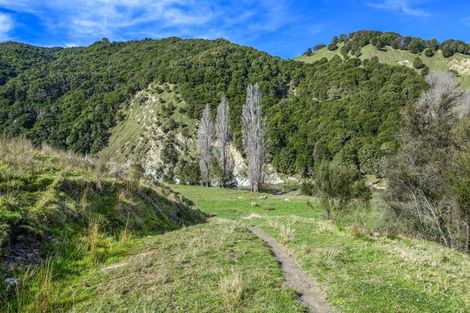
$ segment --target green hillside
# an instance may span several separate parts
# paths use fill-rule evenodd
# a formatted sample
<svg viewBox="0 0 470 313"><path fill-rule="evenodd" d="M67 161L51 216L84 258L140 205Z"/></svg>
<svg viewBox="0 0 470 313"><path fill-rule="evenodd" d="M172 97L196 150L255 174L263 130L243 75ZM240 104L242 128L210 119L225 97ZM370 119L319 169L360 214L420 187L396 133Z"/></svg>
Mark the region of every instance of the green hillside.
<svg viewBox="0 0 470 313"><path fill-rule="evenodd" d="M1 137L0 149L0 260L1 276L8 275L8 271L22 265L43 261L53 254L59 265L66 261L70 267L74 261L78 262L87 255L87 238L90 225L99 225L99 232L110 237L119 237L123 231L138 235L160 233L187 225L204 221L206 217L200 212L192 208L192 203L163 186L147 182L135 171L127 172L114 163L105 164L101 161L80 157L70 153L51 150L50 148L34 149L29 142L21 139L9 140ZM98 258L101 253L106 254L106 243L102 242L96 252Z"/></svg>
<svg viewBox="0 0 470 313"><path fill-rule="evenodd" d="M144 91L149 98L158 97L158 92L150 86L176 86L179 94L165 112L150 108L154 105L147 102L145 115L157 112L153 129L158 130L164 123L174 136L180 137L183 132L193 132L189 121L198 119L202 108L209 103L214 110L223 95L228 98L231 108L231 121L236 146L241 147L240 115L248 83L259 83L262 94L262 104L266 120L271 162L278 171L286 174L311 175L316 162L325 159L346 158L365 172L375 172L370 165L380 156L396 149L395 133L400 123L398 113L405 104L417 98L425 86L424 78L408 68L358 60L319 62L312 64L283 60L248 47L239 46L224 40L183 40L176 38L123 42L110 42L105 39L88 47L59 49L39 49L51 57L46 61L31 58L30 67L0 85L0 130L12 136L24 135L36 145L43 143L84 154L98 154L104 149L114 158L118 149L117 157L126 162L126 149L134 149L138 144L143 125L135 124L137 95ZM169 181L192 168L191 160L181 161L180 145L173 144L173 140L163 140L159 145L167 144ZM29 56L20 49L12 50L8 48L10 44L0 44L0 57L5 64ZM151 144L140 151L152 149ZM27 50L31 47L15 44ZM147 142L159 142L154 140L142 139ZM123 149L127 142L132 145Z"/></svg>
<svg viewBox="0 0 470 313"><path fill-rule="evenodd" d="M425 70L446 71L453 70L461 79L463 88L470 88L470 62L469 45L459 41L449 40L440 44L434 40L430 40L426 41L420 38L406 37L393 33L386 33L370 31L359 31L354 33L333 38L332 42L327 46L323 45L317 46L316 51L310 50L296 59L306 63L312 63L325 58L329 60L336 55L344 59L349 58L356 57L362 60L370 59L374 57L378 58L379 62L392 65L399 65L414 68L413 63L418 56L427 69Z"/></svg>

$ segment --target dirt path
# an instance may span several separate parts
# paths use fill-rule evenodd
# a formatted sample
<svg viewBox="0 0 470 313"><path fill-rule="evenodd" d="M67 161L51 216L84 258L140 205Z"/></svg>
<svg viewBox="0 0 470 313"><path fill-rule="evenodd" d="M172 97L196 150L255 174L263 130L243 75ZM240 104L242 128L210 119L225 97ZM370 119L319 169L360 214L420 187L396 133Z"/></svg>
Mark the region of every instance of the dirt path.
<svg viewBox="0 0 470 313"><path fill-rule="evenodd" d="M300 268L292 257L288 254L287 250L278 244L274 239L255 227L248 228L257 236L269 245L273 253L279 262L282 269L285 281L289 287L293 289L301 295L300 299L307 307L310 313L332 313L336 311L331 309L325 300L322 291L311 277L303 271Z"/></svg>

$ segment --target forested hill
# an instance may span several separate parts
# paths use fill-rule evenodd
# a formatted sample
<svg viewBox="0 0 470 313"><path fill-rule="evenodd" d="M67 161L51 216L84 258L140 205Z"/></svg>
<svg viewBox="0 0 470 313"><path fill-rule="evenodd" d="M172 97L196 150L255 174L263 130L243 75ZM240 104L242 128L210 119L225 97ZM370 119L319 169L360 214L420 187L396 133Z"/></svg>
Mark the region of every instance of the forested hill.
<svg viewBox="0 0 470 313"><path fill-rule="evenodd" d="M460 77L463 87L470 88L470 43L466 43L460 40L451 39L439 42L435 39L424 39L416 37L406 36L391 32L383 32L377 31L364 30L342 35L334 36L332 40L329 44L318 44L308 50L297 59L308 63L317 61L323 58L331 59L334 56L339 56L345 59L352 57L363 59L378 58L379 62L394 65L400 65L410 67L424 74L432 70L446 71L449 70L453 71Z"/></svg>
<svg viewBox="0 0 470 313"><path fill-rule="evenodd" d="M9 79L14 77L33 67L35 67L49 63L54 59L57 52L61 50L60 48L42 48L14 42L8 42L0 44L0 49L1 53L0 58L0 85L5 84Z"/></svg>
<svg viewBox="0 0 470 313"><path fill-rule="evenodd" d="M374 172L376 157L396 149L395 134L400 121L399 112L401 107L417 98L426 85L421 75L410 68L381 64L376 60L362 60L353 57L345 61L338 57L309 64L277 58L251 48L233 44L225 40L168 39L121 42L111 42L105 39L83 48L40 48L11 42L0 44L0 131L12 135L24 135L38 145L44 142L56 147L83 153L96 153L106 147L113 127L127 118L130 99L151 84L169 83L177 86L181 98L187 105L181 113L195 120L206 103L216 106L223 95L227 96L233 113L231 117L236 143L240 143L240 114L248 82L258 82L263 95L262 104L268 128L269 151L273 165L283 173L309 175L317 160L339 158L355 164L365 172Z"/></svg>

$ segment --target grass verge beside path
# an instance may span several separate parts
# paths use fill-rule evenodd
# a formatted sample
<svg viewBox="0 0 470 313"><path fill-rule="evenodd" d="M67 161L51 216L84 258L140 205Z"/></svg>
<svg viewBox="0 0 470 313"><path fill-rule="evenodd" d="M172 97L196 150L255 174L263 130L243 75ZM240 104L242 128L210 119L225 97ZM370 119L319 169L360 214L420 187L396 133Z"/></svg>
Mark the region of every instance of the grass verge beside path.
<svg viewBox="0 0 470 313"><path fill-rule="evenodd" d="M71 311L76 312L239 312L303 312L303 307L297 300L293 290L282 288L282 273L276 261L272 256L268 247L245 228L229 220L212 219L211 222L178 230L161 235L148 237L136 241L134 246L135 254L91 272L72 281L63 282L63 286L59 286L53 307L55 312Z"/></svg>
<svg viewBox="0 0 470 313"><path fill-rule="evenodd" d="M323 210L312 198L290 196L286 202L285 197L250 193L245 191L185 186L173 186L171 187L193 201L204 212L238 220L246 226L255 226L269 234L286 247L297 260L301 267L325 287L328 302L343 312L462 312L470 312L470 289L468 285L470 278L470 256L441 246L432 242L402 238L373 237L354 232L354 228L341 228L322 218ZM252 201L256 201L256 205L252 206Z"/></svg>

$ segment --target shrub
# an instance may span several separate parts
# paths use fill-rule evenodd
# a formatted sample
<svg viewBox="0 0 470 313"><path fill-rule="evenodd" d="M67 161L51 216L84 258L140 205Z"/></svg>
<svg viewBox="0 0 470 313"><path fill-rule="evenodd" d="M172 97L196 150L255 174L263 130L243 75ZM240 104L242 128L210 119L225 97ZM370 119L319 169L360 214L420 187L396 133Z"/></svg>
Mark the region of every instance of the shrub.
<svg viewBox="0 0 470 313"><path fill-rule="evenodd" d="M233 188L237 187L238 183L233 173L233 172L230 171L224 175L223 172L218 165L216 160L213 158L211 161L211 171L210 175L211 177L211 181L215 181L219 187L229 188Z"/></svg>
<svg viewBox="0 0 470 313"><path fill-rule="evenodd" d="M177 167L176 171L177 173L176 178L179 180L181 184L193 185L197 185L200 183L201 179L199 166L197 162L198 161L196 161L192 159L189 160L181 159Z"/></svg>
<svg viewBox="0 0 470 313"><path fill-rule="evenodd" d="M452 73L431 73L427 78L430 87L417 102L407 106L403 112L404 125L400 132L401 150L388 161L385 168L388 185L384 198L395 218L407 222L411 229L423 237L441 242L446 246L470 250L470 215L468 195L469 190L468 186L469 164L468 157L470 149L468 145L470 129L469 125L460 129L454 130L457 121L456 108L463 103L468 105L468 99L463 91L459 89L458 81Z"/></svg>
<svg viewBox="0 0 470 313"><path fill-rule="evenodd" d="M303 182L302 181L300 188L301 193L305 195L312 196L314 193L314 188L315 186L313 181L307 180Z"/></svg>
<svg viewBox="0 0 470 313"><path fill-rule="evenodd" d="M365 203L368 203L371 197L371 192L365 184L365 181L355 166L349 164L345 164L337 162L333 162L323 161L319 166L316 173L315 182L315 190L326 209L328 218L331 218L335 212L347 209L354 200L359 200Z"/></svg>
<svg viewBox="0 0 470 313"><path fill-rule="evenodd" d="M421 69L425 67L425 65L422 60L421 58L417 57L416 57L413 62L413 67L416 69Z"/></svg>
<svg viewBox="0 0 470 313"><path fill-rule="evenodd" d="M327 47L329 51L334 51L338 49L338 46L335 44L332 43L327 46L329 47Z"/></svg>
<svg viewBox="0 0 470 313"><path fill-rule="evenodd" d="M429 48L427 48L424 52L425 56L428 57L433 57L435 53L435 51Z"/></svg>
<svg viewBox="0 0 470 313"><path fill-rule="evenodd" d="M421 71L421 75L423 76L427 76L430 72L430 68L427 66L426 66L422 68Z"/></svg>
<svg viewBox="0 0 470 313"><path fill-rule="evenodd" d="M458 210L458 214L463 222L466 224L466 233L463 237L464 243L464 249L466 252L470 252L470 114L468 114L457 123L453 130L453 136L458 149L453 156L452 163L447 176L447 181L450 187L450 190L455 199Z"/></svg>

